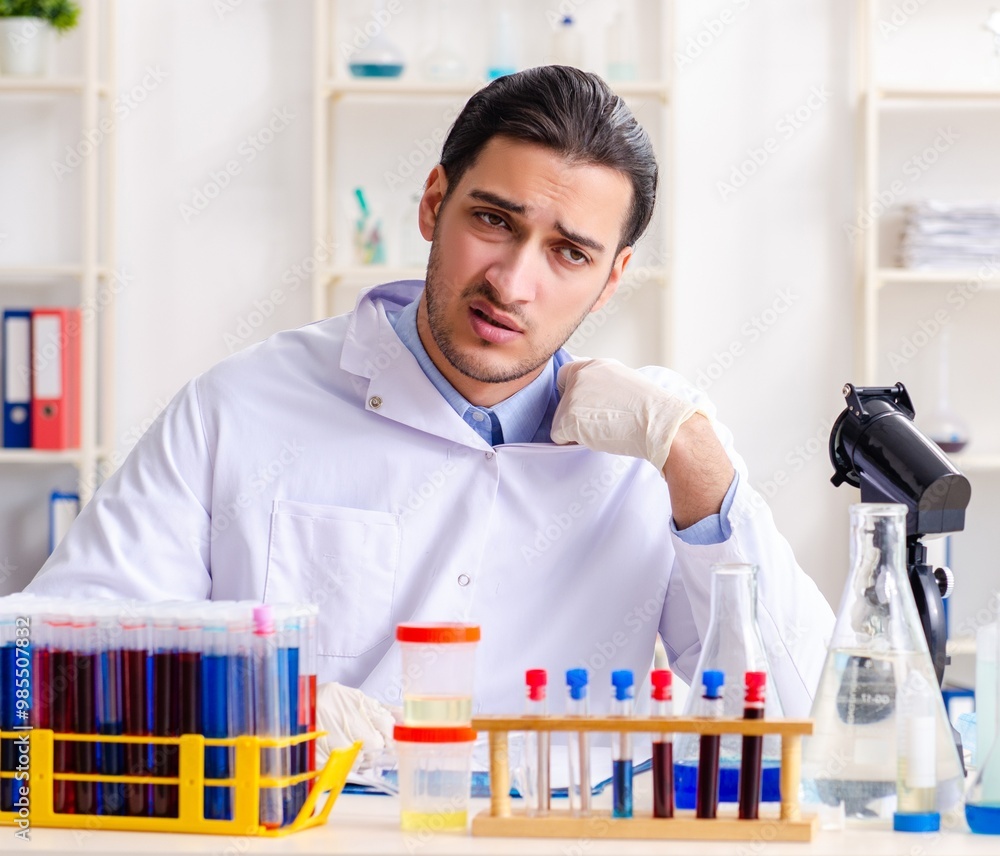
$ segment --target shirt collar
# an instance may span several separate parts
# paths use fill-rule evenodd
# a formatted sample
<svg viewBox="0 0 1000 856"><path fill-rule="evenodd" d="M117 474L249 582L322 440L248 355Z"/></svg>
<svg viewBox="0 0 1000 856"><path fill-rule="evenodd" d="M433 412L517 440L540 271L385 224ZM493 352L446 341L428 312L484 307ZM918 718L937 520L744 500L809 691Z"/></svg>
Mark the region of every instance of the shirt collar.
<svg viewBox="0 0 1000 856"><path fill-rule="evenodd" d="M505 443L548 442L552 415L558 396L555 381L554 361L550 359L539 376L523 389L491 408L477 408L495 415L499 421ZM447 380L431 360L417 333L417 309L420 301L419 297L399 311L388 313L389 320L399 338L413 355L428 378L453 409L465 420L472 406Z"/></svg>

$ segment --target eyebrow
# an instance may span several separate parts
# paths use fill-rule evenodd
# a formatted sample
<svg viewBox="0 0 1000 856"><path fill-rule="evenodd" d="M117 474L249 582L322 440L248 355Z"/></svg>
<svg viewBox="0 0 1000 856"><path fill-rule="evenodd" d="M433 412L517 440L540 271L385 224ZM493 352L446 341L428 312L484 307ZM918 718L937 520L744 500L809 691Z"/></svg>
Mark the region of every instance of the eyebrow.
<svg viewBox="0 0 1000 856"><path fill-rule="evenodd" d="M520 216L525 215L529 209L526 205L509 200L491 192L484 190L472 189L468 195L473 198L498 208ZM566 239L581 246L586 247L598 253L605 253L605 247L599 241L568 229L557 221L555 225L556 230Z"/></svg>

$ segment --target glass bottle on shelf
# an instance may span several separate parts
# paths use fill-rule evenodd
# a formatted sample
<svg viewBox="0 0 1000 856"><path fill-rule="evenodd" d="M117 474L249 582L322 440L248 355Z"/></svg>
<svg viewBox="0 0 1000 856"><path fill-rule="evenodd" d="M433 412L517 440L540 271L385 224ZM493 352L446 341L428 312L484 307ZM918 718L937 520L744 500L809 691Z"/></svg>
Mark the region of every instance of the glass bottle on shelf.
<svg viewBox="0 0 1000 856"><path fill-rule="evenodd" d="M634 0L621 0L608 29L607 56L607 80L612 81L634 81L638 76L638 50L639 34Z"/></svg>
<svg viewBox="0 0 1000 856"><path fill-rule="evenodd" d="M729 688L724 694L723 716L741 718L744 712L743 677L749 671L770 672L756 617L757 597L756 566L748 564L717 564L712 567L711 598L711 618L691 686L700 689L705 670L722 670ZM676 738L674 752L675 799L678 808L694 808L696 803L699 742L699 734L679 734ZM741 734L724 735L721 742L719 772L719 802L738 802L738 782L742 748ZM769 801L780 800L780 739L774 734L764 739L762 800ZM693 690L688 696L684 711L685 716L701 716L701 692ZM776 690L767 695L766 718L778 718L784 715ZM766 683L773 688L774 682L769 678Z"/></svg>
<svg viewBox="0 0 1000 856"><path fill-rule="evenodd" d="M405 58L402 50L385 34L386 26L379 22L391 20L391 15L386 8L385 0L377 0L370 4L371 12L365 20L376 22L377 27L370 37L365 30L367 42L349 57L348 68L352 76L360 78L395 78L401 75L405 67Z"/></svg>
<svg viewBox="0 0 1000 856"><path fill-rule="evenodd" d="M518 69L516 41L516 30L513 12L509 0L497 0L493 8L493 17L489 43L486 78L491 81L503 76L515 73Z"/></svg>
<svg viewBox="0 0 1000 856"><path fill-rule="evenodd" d="M421 65L422 75L428 81L451 82L467 80L469 73L468 66L459 47L460 42L456 37L456 10L454 0L434 0L433 31L435 40L434 46L424 58Z"/></svg>
<svg viewBox="0 0 1000 856"><path fill-rule="evenodd" d="M815 722L813 735L804 739L802 762L802 803L825 815L824 806L843 812L844 817L888 820L896 809L899 729L904 725L899 710L901 687L912 687L911 673L916 671L933 691L934 723L933 769L938 812L949 810L960 801L963 774L907 574L906 561L906 507L899 504L858 503L851 507L850 577L843 593L833 635L810 715Z"/></svg>
<svg viewBox="0 0 1000 856"><path fill-rule="evenodd" d="M976 714L977 718L976 775L966 797L965 813L970 829L976 833L1000 834L1000 622L995 621L978 629L976 648Z"/></svg>
<svg viewBox="0 0 1000 856"><path fill-rule="evenodd" d="M970 438L968 427L963 419L952 409L949 399L949 389L950 373L949 369L951 336L950 324L943 324L939 336L938 375L938 397L935 409L926 421L926 434L944 451L949 453L960 452L968 443Z"/></svg>

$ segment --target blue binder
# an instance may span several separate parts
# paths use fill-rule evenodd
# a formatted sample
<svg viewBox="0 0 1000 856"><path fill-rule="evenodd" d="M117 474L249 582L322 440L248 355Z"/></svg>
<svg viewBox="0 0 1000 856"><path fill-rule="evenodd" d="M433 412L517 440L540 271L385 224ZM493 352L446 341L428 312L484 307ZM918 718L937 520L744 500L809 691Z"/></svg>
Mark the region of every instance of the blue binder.
<svg viewBox="0 0 1000 856"><path fill-rule="evenodd" d="M6 309L3 314L3 447L8 448L31 448L31 310L17 309Z"/></svg>

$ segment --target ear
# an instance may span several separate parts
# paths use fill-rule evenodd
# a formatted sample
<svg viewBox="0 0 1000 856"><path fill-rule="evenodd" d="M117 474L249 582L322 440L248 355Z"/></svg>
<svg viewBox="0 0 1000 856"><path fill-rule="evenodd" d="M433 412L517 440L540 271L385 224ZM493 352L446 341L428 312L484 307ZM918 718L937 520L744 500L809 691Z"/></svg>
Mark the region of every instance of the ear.
<svg viewBox="0 0 1000 856"><path fill-rule="evenodd" d="M448 183L443 166L439 163L432 170L425 184L424 192L420 202L418 216L420 232L424 239L428 241L432 240L440 208L447 190Z"/></svg>
<svg viewBox="0 0 1000 856"><path fill-rule="evenodd" d="M626 269L631 259L633 251L632 246L625 246L618 254L614 262L608 279L600 295L590 311L591 313L599 310L607 304L616 292Z"/></svg>

